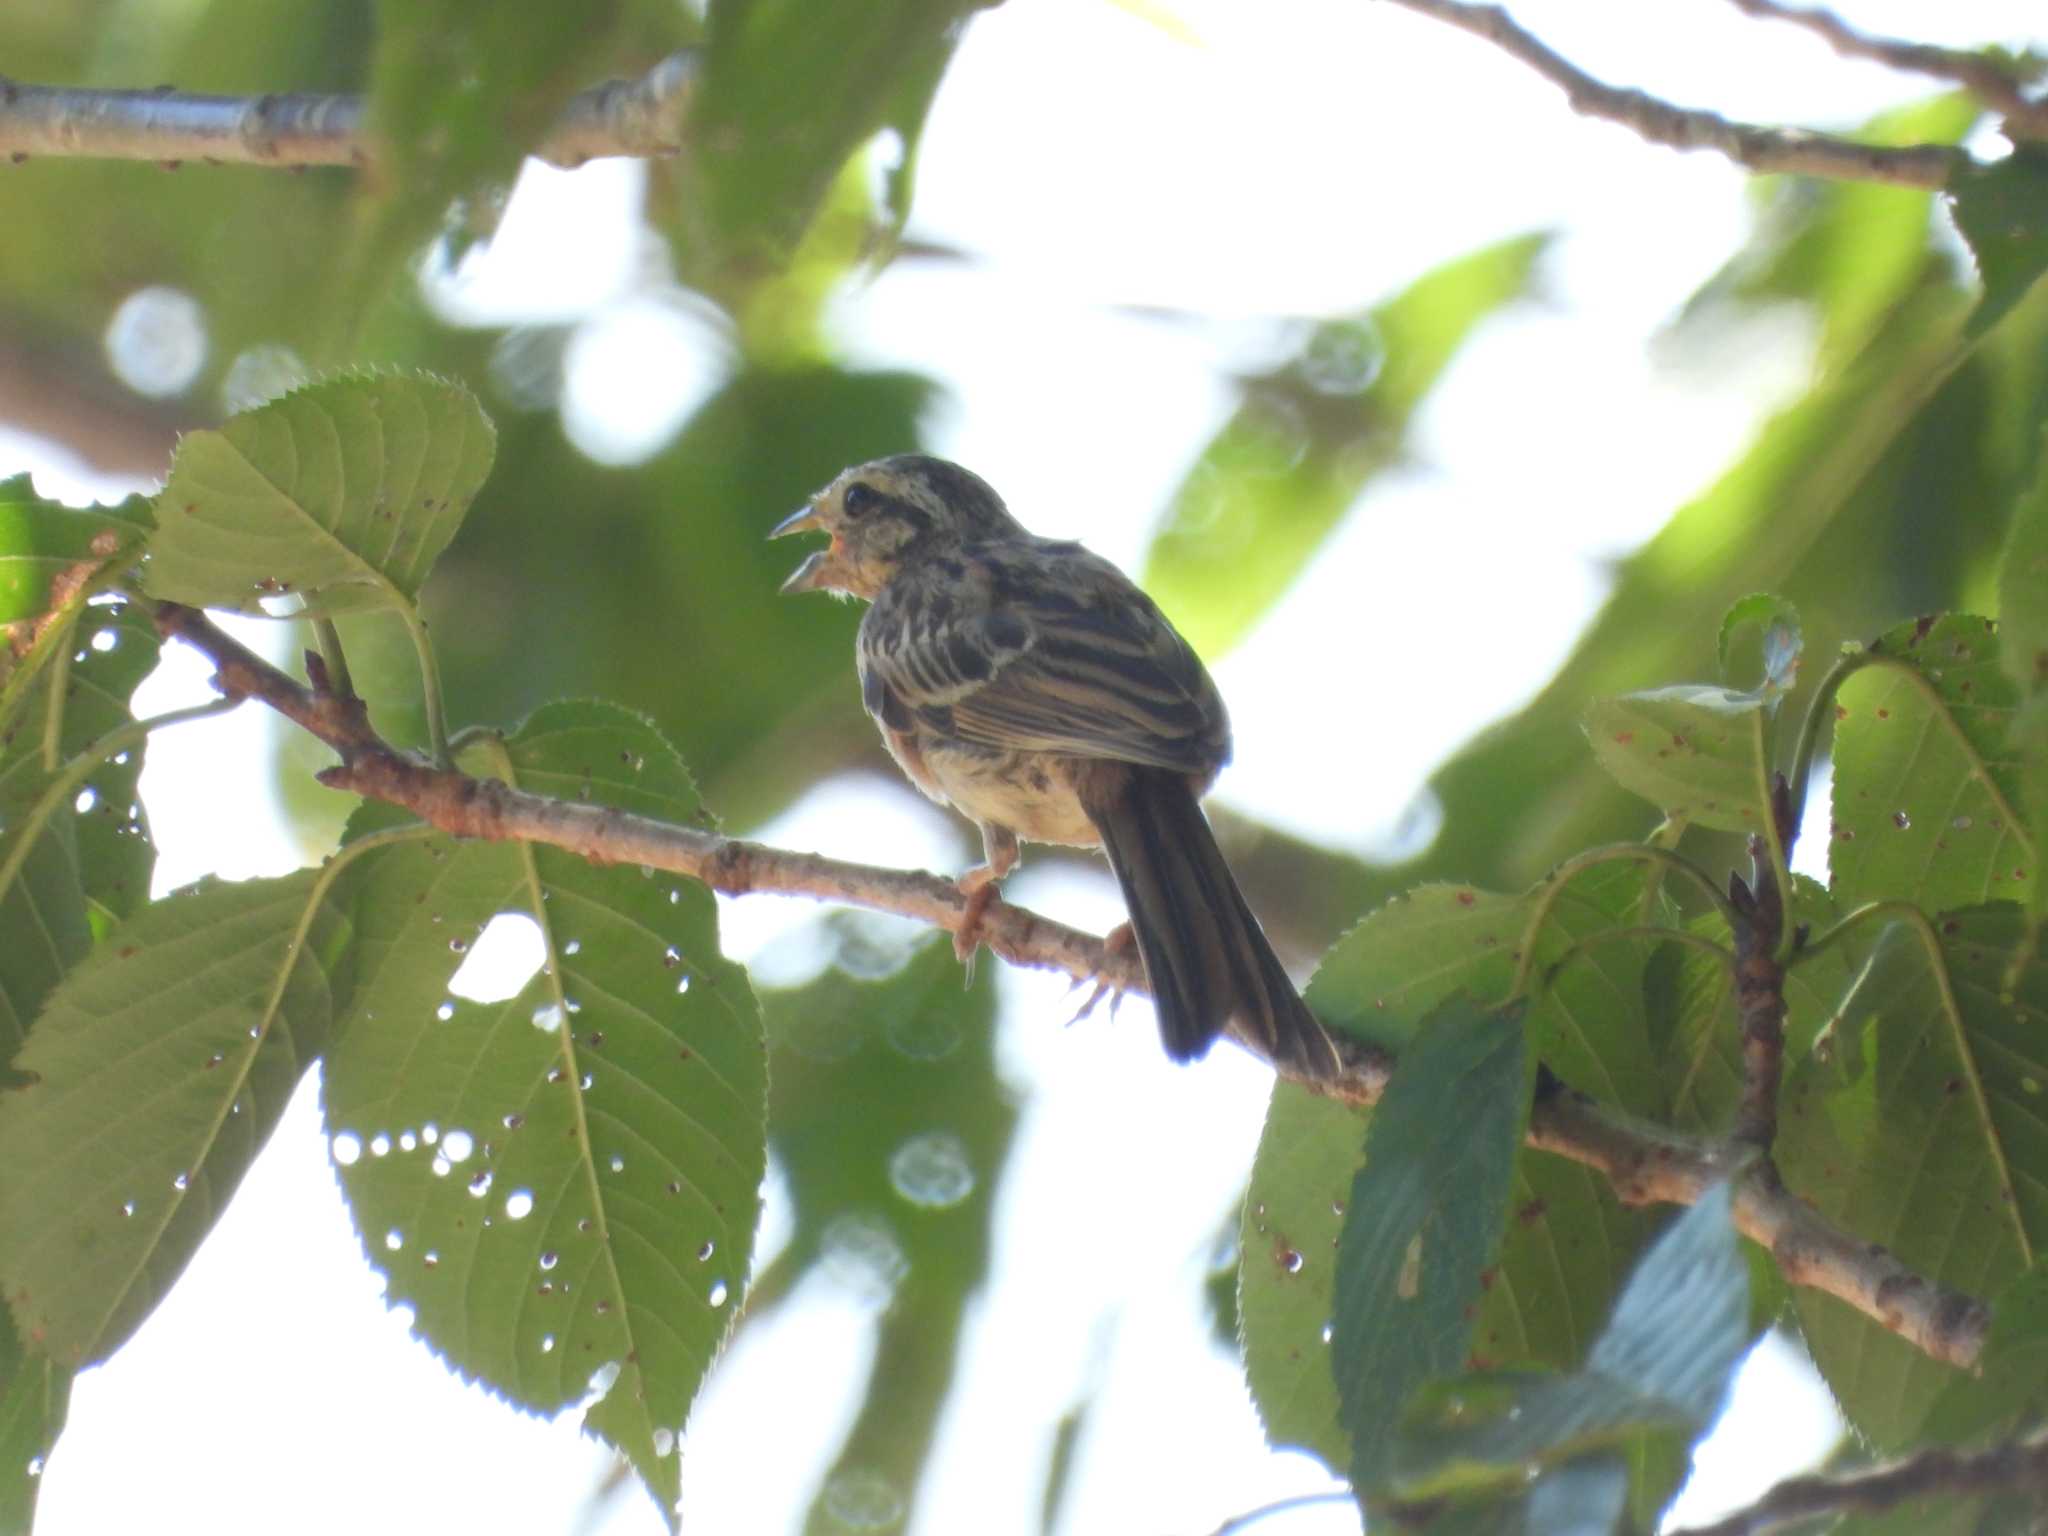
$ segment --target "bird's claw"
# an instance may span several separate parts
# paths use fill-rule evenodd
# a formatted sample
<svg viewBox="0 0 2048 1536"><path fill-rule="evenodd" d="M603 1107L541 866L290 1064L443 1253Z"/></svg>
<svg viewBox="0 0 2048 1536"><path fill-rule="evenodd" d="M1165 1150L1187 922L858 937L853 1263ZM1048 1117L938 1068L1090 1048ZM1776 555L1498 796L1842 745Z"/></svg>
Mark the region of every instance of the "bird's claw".
<svg viewBox="0 0 2048 1536"><path fill-rule="evenodd" d="M982 931L989 906L998 898L999 892L994 873L984 867L967 872L957 884L967 902L960 922L953 932L953 946L957 958L965 970L967 983L972 984L976 956L983 941Z"/></svg>
<svg viewBox="0 0 2048 1536"><path fill-rule="evenodd" d="M1077 988L1085 979L1093 982L1090 994L1068 1022L1069 1028L1089 1017L1106 995L1109 1000L1109 1018L1113 1022L1126 991L1123 987L1099 974L1091 978L1076 978L1074 984ZM1131 924L1126 921L1104 936L1103 945L1107 955L1114 956L1135 947L1135 934Z"/></svg>

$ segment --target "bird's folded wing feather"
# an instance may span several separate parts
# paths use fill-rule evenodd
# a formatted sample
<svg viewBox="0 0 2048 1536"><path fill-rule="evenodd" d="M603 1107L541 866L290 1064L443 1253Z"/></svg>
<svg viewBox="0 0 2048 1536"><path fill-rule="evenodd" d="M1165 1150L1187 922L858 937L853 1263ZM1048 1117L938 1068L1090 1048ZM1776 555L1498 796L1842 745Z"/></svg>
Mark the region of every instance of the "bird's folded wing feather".
<svg viewBox="0 0 2048 1536"><path fill-rule="evenodd" d="M926 622L878 623L864 645L863 668L869 693L882 692L939 732L993 749L1042 751L1105 758L1198 773L1212 772L1227 755L1227 727L1220 699L1195 654L1136 589L1105 565L1117 586L1007 587L997 607L937 617L938 605L922 610Z"/></svg>

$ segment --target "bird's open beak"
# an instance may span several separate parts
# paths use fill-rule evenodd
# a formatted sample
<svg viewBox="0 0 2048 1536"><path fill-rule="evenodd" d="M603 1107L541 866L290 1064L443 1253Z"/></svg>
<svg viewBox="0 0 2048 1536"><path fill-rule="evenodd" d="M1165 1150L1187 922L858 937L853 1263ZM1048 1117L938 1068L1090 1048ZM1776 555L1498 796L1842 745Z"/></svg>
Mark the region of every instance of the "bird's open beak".
<svg viewBox="0 0 2048 1536"><path fill-rule="evenodd" d="M831 545L808 555L783 583L780 590L784 595L818 590L829 586L836 573L833 558L841 549L836 534ZM824 531L824 526L814 505L807 504L769 530L768 538L774 539L805 532Z"/></svg>

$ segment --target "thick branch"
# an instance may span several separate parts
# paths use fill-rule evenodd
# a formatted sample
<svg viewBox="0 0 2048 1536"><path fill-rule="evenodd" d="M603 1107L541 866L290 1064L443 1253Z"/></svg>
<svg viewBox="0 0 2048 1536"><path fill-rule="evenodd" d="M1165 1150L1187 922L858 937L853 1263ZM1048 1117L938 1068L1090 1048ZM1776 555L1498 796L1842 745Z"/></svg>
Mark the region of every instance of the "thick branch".
<svg viewBox="0 0 2048 1536"><path fill-rule="evenodd" d="M1986 53L1958 50L1857 31L1831 9L1799 7L1776 0L1729 0L1737 9L1755 18L1788 22L1813 32L1841 56L1880 63L1894 69L1941 79L1962 86L2005 117L2007 128L2020 137L2048 137L2048 101L2033 101L2024 94L2022 76Z"/></svg>
<svg viewBox="0 0 2048 1536"><path fill-rule="evenodd" d="M302 685L232 639L196 609L165 603L155 609L158 629L193 645L215 664L217 685L227 696L258 699L335 749L342 761L318 776L327 785L403 807L451 836L540 841L599 863L640 864L685 875L726 894L772 891L868 907L959 931L968 905L955 883L930 873L877 868L767 846L583 802L563 802L422 762L389 746L372 730L361 702ZM1838 1296L1938 1360L1968 1367L1980 1352L1989 1317L1979 1302L1931 1284L1880 1249L1834 1227L1784 1190L1766 1162L1742 1170L1739 1154L1623 1117L1568 1089L1557 1089L1534 1105L1529 1144L1602 1171L1625 1203L1693 1204L1714 1184L1737 1173L1736 1218L1740 1230L1773 1253L1790 1281ZM1052 969L1135 993L1148 991L1141 963L1130 948L1111 949L1100 939L998 900L988 908L980 933L995 952L1015 964ZM1394 1064L1385 1053L1356 1041L1338 1040L1344 1067L1334 1078L1296 1079L1316 1091L1358 1103L1374 1103L1384 1090ZM1260 1055L1258 1040L1232 1032L1242 1046ZM310 656L316 685L324 669Z"/></svg>
<svg viewBox="0 0 2048 1536"><path fill-rule="evenodd" d="M2020 1492L2038 1499L2048 1492L2048 1435L2036 1434L2024 1440L1971 1453L1942 1448L1929 1450L1892 1464L1838 1476L1801 1477L1778 1484L1759 1502L1708 1526L1687 1528L1674 1536L1757 1536L1824 1516L1855 1511L1881 1513L1912 1501L1939 1495L1986 1495Z"/></svg>
<svg viewBox="0 0 2048 1536"><path fill-rule="evenodd" d="M1611 86L1588 75L1515 23L1501 7L1454 0L1391 0L1404 7L1465 30L1494 44L1564 90L1575 112L1626 126L1650 142L1678 149L1712 149L1754 172L1888 183L1938 190L1973 162L1961 151L1945 145L1873 146L1807 130L1771 127L1734 121L1710 111L1682 108L1636 90Z"/></svg>
<svg viewBox="0 0 2048 1536"><path fill-rule="evenodd" d="M353 95L280 94L246 97L196 95L169 90L94 90L24 84L0 79L0 153L18 161L38 155L179 163L187 160L289 167L366 165L375 159L375 145L364 129L364 99ZM682 117L697 73L693 55L677 53L636 80L608 82L572 97L558 123L530 153L552 164L569 168L602 156L664 156L682 148Z"/></svg>

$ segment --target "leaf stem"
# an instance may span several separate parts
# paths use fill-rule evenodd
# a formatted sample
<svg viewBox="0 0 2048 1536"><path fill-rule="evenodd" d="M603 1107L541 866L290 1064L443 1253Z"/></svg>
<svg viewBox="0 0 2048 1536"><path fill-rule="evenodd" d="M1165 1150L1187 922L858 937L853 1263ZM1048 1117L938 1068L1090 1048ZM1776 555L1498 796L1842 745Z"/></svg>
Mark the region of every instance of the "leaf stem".
<svg viewBox="0 0 2048 1536"><path fill-rule="evenodd" d="M326 668L330 690L342 699L355 697L352 680L337 624L331 617L320 617L312 621L317 644Z"/></svg>
<svg viewBox="0 0 2048 1536"><path fill-rule="evenodd" d="M1795 828L1803 824L1808 789L1821 731L1840 688L1849 677L1876 659L1866 650L1859 648L1843 653L1823 677L1809 703L1797 740L1789 779L1792 799L1792 824Z"/></svg>
<svg viewBox="0 0 2048 1536"><path fill-rule="evenodd" d="M423 710L427 728L430 759L435 768L450 767L449 744L438 663L424 619L415 603L401 602L397 607L414 646L420 665Z"/></svg>
<svg viewBox="0 0 2048 1536"><path fill-rule="evenodd" d="M1609 844L1587 850L1563 862L1553 871L1538 896L1522 935L1516 973L1508 995L1516 998L1524 993L1534 966L1535 942L1563 888L1579 875L1601 864L1620 861L1642 862L1683 875L1702 889L1733 930L1738 918L1727 896L1710 876L1694 862L1674 850L1650 843Z"/></svg>

